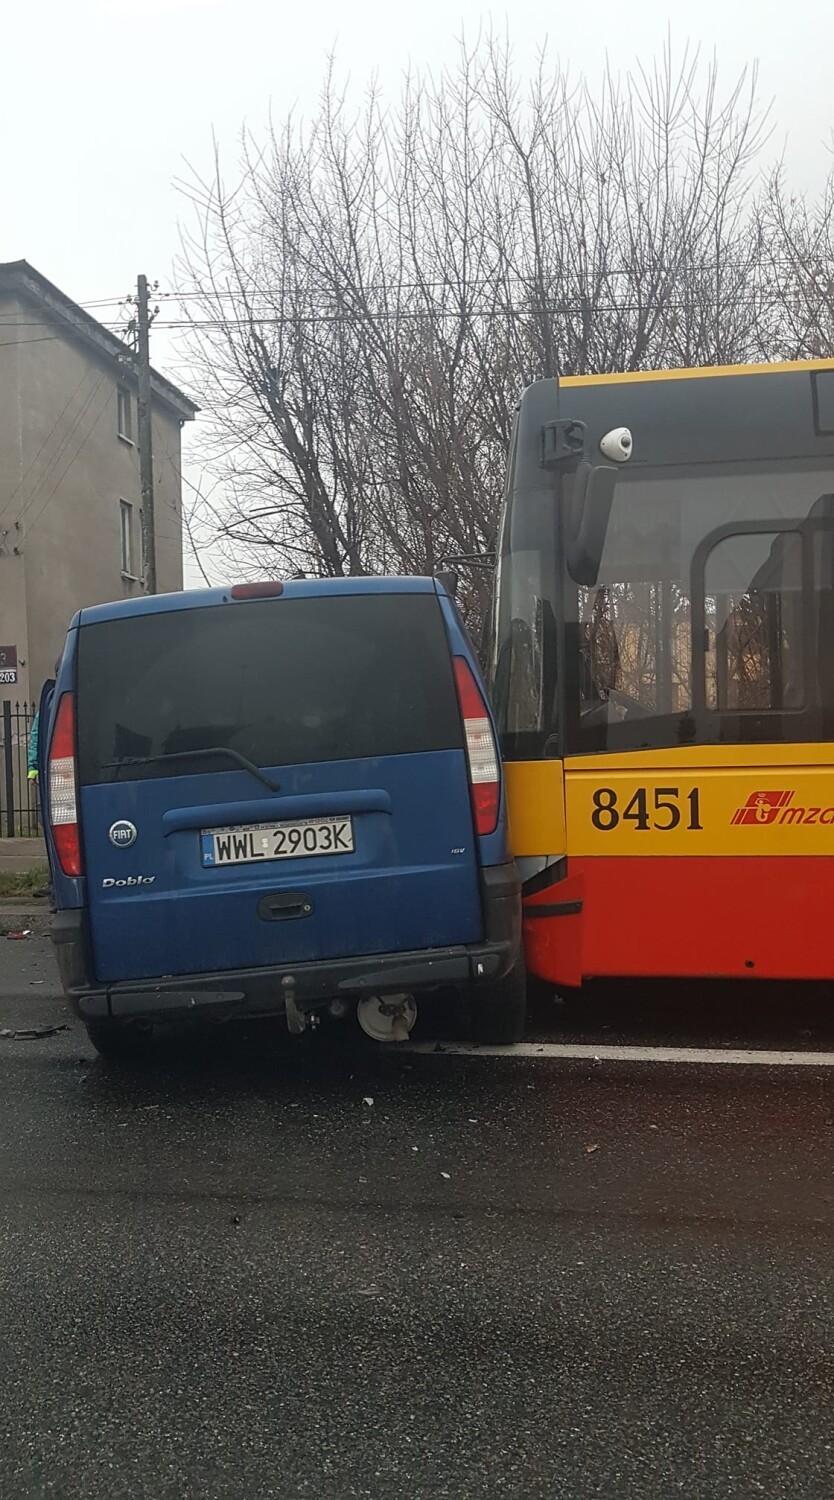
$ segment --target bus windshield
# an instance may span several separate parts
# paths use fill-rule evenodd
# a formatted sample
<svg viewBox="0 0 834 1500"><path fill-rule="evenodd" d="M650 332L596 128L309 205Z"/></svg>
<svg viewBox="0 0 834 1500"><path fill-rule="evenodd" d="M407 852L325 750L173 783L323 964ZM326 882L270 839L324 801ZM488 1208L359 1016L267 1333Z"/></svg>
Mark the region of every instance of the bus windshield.
<svg viewBox="0 0 834 1500"><path fill-rule="evenodd" d="M812 459L628 468L620 472L595 584L583 587L572 579L555 540L531 547L527 520L524 544L512 497L504 514L497 581L493 693L504 753L511 758L712 743L806 741L834 739L834 500L831 470Z"/></svg>
<svg viewBox="0 0 834 1500"><path fill-rule="evenodd" d="M829 738L834 706L834 640L832 636L832 544L834 508L830 473L810 463L707 465L627 472L620 476L594 587L578 586L563 572L565 640L565 735L567 751L662 747L697 742L791 741Z"/></svg>

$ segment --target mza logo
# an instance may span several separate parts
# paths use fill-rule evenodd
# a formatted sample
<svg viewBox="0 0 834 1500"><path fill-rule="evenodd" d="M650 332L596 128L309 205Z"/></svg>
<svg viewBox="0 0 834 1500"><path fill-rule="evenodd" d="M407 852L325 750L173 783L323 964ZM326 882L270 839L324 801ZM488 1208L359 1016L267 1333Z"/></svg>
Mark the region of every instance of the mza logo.
<svg viewBox="0 0 834 1500"><path fill-rule="evenodd" d="M789 791L760 791L752 793L744 806L737 809L731 818L731 824L767 824L776 822L780 811L792 800L793 792Z"/></svg>
<svg viewBox="0 0 834 1500"><path fill-rule="evenodd" d="M815 806L806 807L794 805L793 800L795 793L791 790L774 791L756 791L749 796L745 805L736 809L730 821L732 825L795 824L834 824L834 806L825 807Z"/></svg>

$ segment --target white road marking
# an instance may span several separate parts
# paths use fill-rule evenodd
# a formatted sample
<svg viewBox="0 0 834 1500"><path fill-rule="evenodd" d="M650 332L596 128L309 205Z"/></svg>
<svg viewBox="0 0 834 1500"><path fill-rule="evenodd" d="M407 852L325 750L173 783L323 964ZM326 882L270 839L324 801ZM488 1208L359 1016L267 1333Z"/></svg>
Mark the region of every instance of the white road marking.
<svg viewBox="0 0 834 1500"><path fill-rule="evenodd" d="M638 1062L672 1064L735 1065L834 1068L834 1052L792 1051L757 1049L701 1048L625 1045L599 1045L525 1042L514 1046L480 1046L462 1043L442 1042L439 1046L443 1055L458 1056L572 1060L596 1062ZM438 1042L404 1044L397 1051L433 1055L438 1052Z"/></svg>

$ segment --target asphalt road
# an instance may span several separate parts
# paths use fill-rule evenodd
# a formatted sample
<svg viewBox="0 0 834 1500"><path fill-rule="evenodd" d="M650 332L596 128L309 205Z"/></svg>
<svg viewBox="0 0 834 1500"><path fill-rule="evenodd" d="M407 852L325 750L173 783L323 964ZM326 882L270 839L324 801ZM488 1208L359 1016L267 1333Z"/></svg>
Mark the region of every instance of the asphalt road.
<svg viewBox="0 0 834 1500"><path fill-rule="evenodd" d="M438 1497L601 1497L823 1497L834 1490L832 1226L834 1222L834 1070L632 1065L366 1052L317 1037L268 1046L266 1037L163 1050L152 1071L126 1074L98 1064L78 1027L30 1038L20 1033L66 1024L45 939L0 940L0 1031L0 1119L0 1494L11 1497L207 1497L434 1500ZM634 996L594 1003L589 1014L539 1013L536 1034L692 1038L704 1024L716 1046L756 1031L746 994L734 1015L724 1002L707 1004L707 1020ZM817 1006L778 1004L766 1023L767 1042L819 1046L830 1025L821 997Z"/></svg>

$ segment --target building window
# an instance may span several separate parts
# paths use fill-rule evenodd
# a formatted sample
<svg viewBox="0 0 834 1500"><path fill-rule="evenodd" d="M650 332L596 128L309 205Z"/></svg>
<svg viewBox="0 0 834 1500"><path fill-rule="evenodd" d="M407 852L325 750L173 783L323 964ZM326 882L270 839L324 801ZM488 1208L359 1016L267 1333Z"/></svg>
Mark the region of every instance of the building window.
<svg viewBox="0 0 834 1500"><path fill-rule="evenodd" d="M131 392L127 388L119 386L117 392L117 428L119 437L128 443L133 443L133 408Z"/></svg>
<svg viewBox="0 0 834 1500"><path fill-rule="evenodd" d="M134 508L132 504L124 500L120 500L120 530L121 570L122 576L132 580L135 579Z"/></svg>

